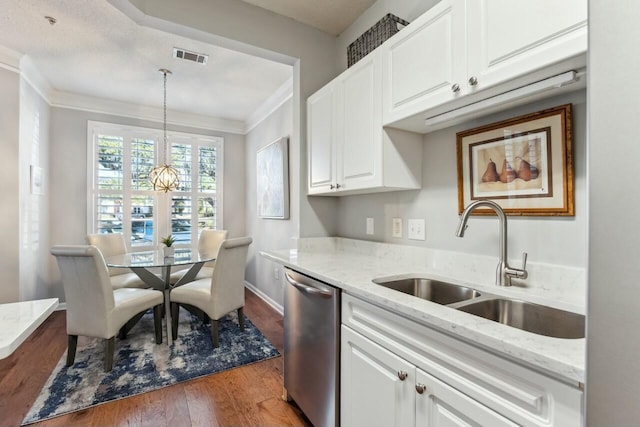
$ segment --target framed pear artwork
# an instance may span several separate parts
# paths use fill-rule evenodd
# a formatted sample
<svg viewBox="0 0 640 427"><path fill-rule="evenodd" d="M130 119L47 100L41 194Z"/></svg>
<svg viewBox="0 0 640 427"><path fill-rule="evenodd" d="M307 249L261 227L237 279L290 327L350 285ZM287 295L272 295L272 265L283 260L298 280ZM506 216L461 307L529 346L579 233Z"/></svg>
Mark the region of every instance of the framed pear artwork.
<svg viewBox="0 0 640 427"><path fill-rule="evenodd" d="M458 189L458 209L460 214L471 201L489 199L499 204L507 215L534 216L574 216L574 180L572 146L572 114L571 103L549 109L457 133ZM490 210L477 209L474 213L481 215L494 213Z"/></svg>

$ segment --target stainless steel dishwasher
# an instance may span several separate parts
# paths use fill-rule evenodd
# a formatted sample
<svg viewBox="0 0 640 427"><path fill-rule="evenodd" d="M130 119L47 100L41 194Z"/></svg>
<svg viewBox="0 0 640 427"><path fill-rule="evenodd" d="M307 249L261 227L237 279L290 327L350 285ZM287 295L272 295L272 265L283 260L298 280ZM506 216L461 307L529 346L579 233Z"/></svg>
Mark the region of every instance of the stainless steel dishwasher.
<svg viewBox="0 0 640 427"><path fill-rule="evenodd" d="M284 301L284 377L285 397L293 399L315 427L339 427L339 363L340 341L340 290L310 277L285 268L285 277L288 283L286 287Z"/></svg>

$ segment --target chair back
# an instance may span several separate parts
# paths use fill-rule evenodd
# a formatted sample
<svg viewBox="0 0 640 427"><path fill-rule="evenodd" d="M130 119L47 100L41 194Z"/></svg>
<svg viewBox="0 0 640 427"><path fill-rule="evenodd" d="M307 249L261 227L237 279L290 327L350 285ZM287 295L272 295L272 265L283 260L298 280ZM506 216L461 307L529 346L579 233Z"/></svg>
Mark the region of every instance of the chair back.
<svg viewBox="0 0 640 427"><path fill-rule="evenodd" d="M125 240L123 234L119 233L114 233L110 234L89 234L87 237L88 244L97 247L105 258L112 256L125 254L127 252ZM108 268L109 275L112 276L124 274L131 272L127 269L121 268Z"/></svg>
<svg viewBox="0 0 640 427"><path fill-rule="evenodd" d="M222 243L227 237L229 231L225 230L203 229L201 232L198 243L198 251L201 257L216 257L219 249ZM211 261L203 265L209 267L214 267L216 261Z"/></svg>
<svg viewBox="0 0 640 427"><path fill-rule="evenodd" d="M105 261L99 249L94 246L82 245L72 245L68 246L54 246L50 253L56 257L60 271L64 290L67 314L67 334L72 335L82 335L105 338L107 333L108 319L114 308L115 304L113 291Z"/></svg>
<svg viewBox="0 0 640 427"><path fill-rule="evenodd" d="M242 237L223 241L220 247L213 272L211 284L211 298L217 314L217 318L231 311L244 306L244 280L248 247L252 242L252 237Z"/></svg>

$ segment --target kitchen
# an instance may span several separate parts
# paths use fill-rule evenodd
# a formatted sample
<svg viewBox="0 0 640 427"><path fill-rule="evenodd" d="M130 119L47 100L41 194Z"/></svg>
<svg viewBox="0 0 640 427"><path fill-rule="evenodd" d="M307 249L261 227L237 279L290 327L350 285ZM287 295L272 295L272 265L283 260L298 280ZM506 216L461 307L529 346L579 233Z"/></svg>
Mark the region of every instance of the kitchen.
<svg viewBox="0 0 640 427"><path fill-rule="evenodd" d="M611 7L591 1L589 13L590 44L587 66L587 92L541 101L530 106L519 107L518 115L565 103L574 103L576 194L576 216L574 220L513 219L510 224L511 248L518 252L509 256L519 260L520 251L529 251L531 262L543 262L588 268L587 375L586 412L589 425L632 425L638 417L634 405L626 400L637 391L635 359L637 344L626 336L626 332L639 323L632 302L636 292L628 282L635 272L633 236L628 225L637 209L637 202L612 185L635 178L635 153L630 132L637 107L634 102L637 88L633 77L637 68L630 56L616 55L618 51L633 50L634 35L633 4ZM365 218L374 217L374 239L391 241L391 217L426 218L426 246L492 256L497 251L495 239L487 236L495 234L494 219L481 220L492 223L485 228L471 225L469 235L462 240L452 237L458 221L455 200L455 132L481 124L473 122L452 129L437 131L429 137L435 144L423 143L423 191L399 192L377 195L357 195L335 200L331 198L306 197L306 153L303 146L291 145L291 159L292 187L292 221L270 230L278 238L270 248L256 246L255 250L288 248L290 237L335 236L366 239ZM145 4L143 9L147 15L174 19L184 26L301 59L294 67L294 88L299 82L300 90L294 97L294 130L292 140L303 140L306 98L336 75L332 61L326 61L325 49L331 49L332 42L319 35L298 37L293 47L283 22L255 22L248 18L241 19L231 28L219 17L215 6L206 14L212 18L204 23L194 15L173 13L156 5ZM353 40L385 14L373 9L370 16L365 16L337 40ZM432 5L420 3L389 8L390 12L412 21ZM255 258L254 273L248 272L247 281L254 283L265 282L264 277L272 277L274 265ZM509 113L497 113L483 119L488 123L510 117ZM14 186L5 191L17 199L7 204L19 205ZM256 235L254 226L248 223L246 233ZM439 200L444 200L451 208L439 209ZM275 40L261 38L265 32L274 35ZM432 165L428 159L441 158L447 159ZM13 259L16 251L10 250L5 259ZM279 300L277 292L267 288L275 300ZM336 57L344 57L344 49L339 49ZM10 211L4 217L13 218L16 212ZM6 165L10 171L16 166Z"/></svg>

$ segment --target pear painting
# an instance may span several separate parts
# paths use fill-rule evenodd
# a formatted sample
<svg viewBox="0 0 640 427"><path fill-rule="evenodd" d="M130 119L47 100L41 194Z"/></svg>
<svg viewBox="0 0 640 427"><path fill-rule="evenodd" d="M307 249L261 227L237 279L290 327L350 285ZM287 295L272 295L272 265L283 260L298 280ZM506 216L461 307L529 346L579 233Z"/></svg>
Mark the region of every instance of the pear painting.
<svg viewBox="0 0 640 427"><path fill-rule="evenodd" d="M539 174L539 170L534 166L525 160L520 157L517 157L520 161L517 172L517 177L525 181L529 181L537 178Z"/></svg>
<svg viewBox="0 0 640 427"><path fill-rule="evenodd" d="M499 176L499 178L500 182L507 183L512 181L517 177L516 173L506 159L504 159L501 172Z"/></svg>
<svg viewBox="0 0 640 427"><path fill-rule="evenodd" d="M486 169L483 175L482 176L482 182L494 182L499 181L499 177L496 166L495 162L490 158Z"/></svg>

